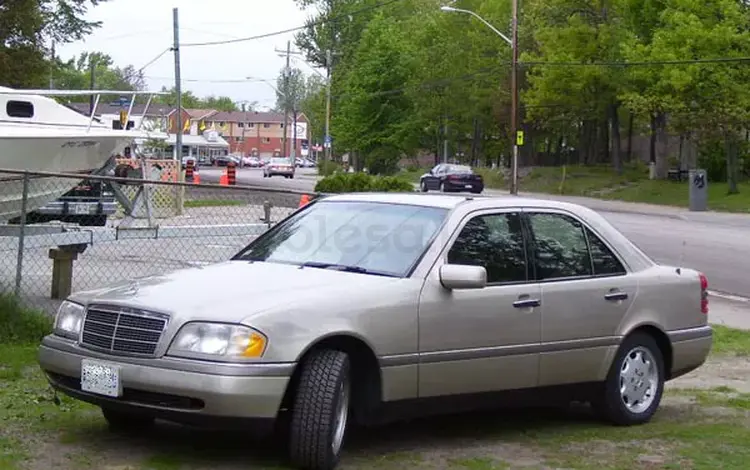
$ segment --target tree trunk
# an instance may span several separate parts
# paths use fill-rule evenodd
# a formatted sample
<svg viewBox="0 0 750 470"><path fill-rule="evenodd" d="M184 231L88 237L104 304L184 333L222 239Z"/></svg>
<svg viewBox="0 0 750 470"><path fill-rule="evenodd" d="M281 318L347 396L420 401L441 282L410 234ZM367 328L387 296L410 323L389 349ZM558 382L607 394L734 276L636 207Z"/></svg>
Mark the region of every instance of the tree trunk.
<svg viewBox="0 0 750 470"><path fill-rule="evenodd" d="M732 131L727 131L725 134L725 147L727 170L728 194L738 194L739 192L737 181L737 146L735 142L735 137Z"/></svg>
<svg viewBox="0 0 750 470"><path fill-rule="evenodd" d="M633 126L634 116L631 111L629 114L628 126L627 137L627 146L626 161L631 163L632 159L632 154L633 132Z"/></svg>
<svg viewBox="0 0 750 470"><path fill-rule="evenodd" d="M553 137L549 136L546 139L546 146L544 154L543 161L542 165L545 166L550 164L552 159L552 138Z"/></svg>
<svg viewBox="0 0 750 470"><path fill-rule="evenodd" d="M479 126L479 121L476 115L473 119L473 134L471 143L470 152L471 166L477 166L477 158L478 160L477 151L478 146Z"/></svg>
<svg viewBox="0 0 750 470"><path fill-rule="evenodd" d="M564 136L561 135L558 139L554 157L554 166L560 166L562 163L561 159L562 149L564 141Z"/></svg>
<svg viewBox="0 0 750 470"><path fill-rule="evenodd" d="M657 129L656 169L656 179L666 179L668 170L668 145L667 122L667 116L663 113L659 113L656 119Z"/></svg>
<svg viewBox="0 0 750 470"><path fill-rule="evenodd" d="M611 136L612 142L611 149L612 161L614 168L618 175L623 173L623 167L620 148L621 142L619 112L619 103L613 103L611 111L611 123L612 129Z"/></svg>
<svg viewBox="0 0 750 470"><path fill-rule="evenodd" d="M655 115L652 115L650 122L650 131L649 154L649 161L652 165L656 163L656 151L657 129L657 119Z"/></svg>

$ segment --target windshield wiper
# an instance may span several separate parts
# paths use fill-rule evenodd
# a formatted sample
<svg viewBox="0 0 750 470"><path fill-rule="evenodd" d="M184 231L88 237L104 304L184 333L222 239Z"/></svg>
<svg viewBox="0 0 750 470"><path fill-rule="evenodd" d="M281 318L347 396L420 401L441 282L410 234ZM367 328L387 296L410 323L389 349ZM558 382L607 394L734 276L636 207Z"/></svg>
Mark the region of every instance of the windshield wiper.
<svg viewBox="0 0 750 470"><path fill-rule="evenodd" d="M364 274L388 277L400 277L395 274L369 270L363 267L339 264L335 263L315 262L306 262L300 265L302 267L307 267L323 269L332 269L345 272Z"/></svg>

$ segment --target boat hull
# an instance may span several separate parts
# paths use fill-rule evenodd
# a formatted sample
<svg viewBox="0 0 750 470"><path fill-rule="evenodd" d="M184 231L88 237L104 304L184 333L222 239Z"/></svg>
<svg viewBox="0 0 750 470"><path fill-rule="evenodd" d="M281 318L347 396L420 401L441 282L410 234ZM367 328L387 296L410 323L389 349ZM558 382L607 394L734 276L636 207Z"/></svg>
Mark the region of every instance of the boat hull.
<svg viewBox="0 0 750 470"><path fill-rule="evenodd" d="M0 168L8 170L26 170L32 172L39 171L82 175L81 178L44 177L29 175L26 208L27 213L35 210L58 198L80 183L85 176L102 168L113 154L122 153L124 147L132 143L132 136L122 135L102 135L87 134L81 135L38 136L34 137L0 135ZM4 173L0 172L0 221L6 221L21 214L24 189L24 179L23 175Z"/></svg>

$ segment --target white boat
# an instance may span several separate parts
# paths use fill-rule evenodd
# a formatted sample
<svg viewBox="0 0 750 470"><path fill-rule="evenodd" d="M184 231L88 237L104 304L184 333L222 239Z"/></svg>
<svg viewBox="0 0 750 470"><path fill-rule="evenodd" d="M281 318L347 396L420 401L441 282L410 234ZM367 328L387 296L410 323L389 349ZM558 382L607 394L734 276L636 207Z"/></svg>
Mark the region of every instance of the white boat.
<svg viewBox="0 0 750 470"><path fill-rule="evenodd" d="M113 154L121 153L136 139L149 138L149 133L137 129L118 130L95 119L96 109L101 95L122 95L131 96L126 118L129 118L136 95L149 95L149 104L153 96L162 93L100 90L20 90L0 87L0 221L6 221L21 214L23 196L24 174L4 172L1 170L62 173L86 175L101 169ZM27 191L26 208L27 213L55 200L80 183L79 179L30 175ZM95 95L94 110L90 116L86 116L54 100L50 96L80 96Z"/></svg>

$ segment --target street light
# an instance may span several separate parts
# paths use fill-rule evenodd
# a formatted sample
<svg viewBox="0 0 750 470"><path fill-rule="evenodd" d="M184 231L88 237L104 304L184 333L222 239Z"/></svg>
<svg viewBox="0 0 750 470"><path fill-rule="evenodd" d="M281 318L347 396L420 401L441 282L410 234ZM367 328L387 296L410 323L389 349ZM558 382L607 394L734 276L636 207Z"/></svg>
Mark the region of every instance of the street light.
<svg viewBox="0 0 750 470"><path fill-rule="evenodd" d="M479 20L511 46L512 52L511 99L511 121L513 145L513 150L511 168L511 181L510 194L518 195L518 145L519 139L517 125L518 93L517 78L518 49L517 45L518 41L517 38L518 0L512 0L512 38L509 38L483 18L473 11L447 6L442 6L440 11L449 12L455 12L468 14Z"/></svg>

